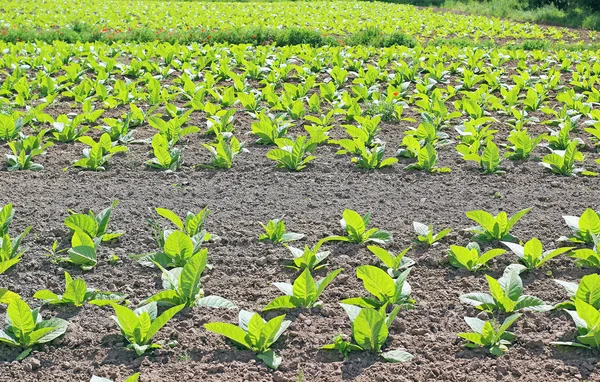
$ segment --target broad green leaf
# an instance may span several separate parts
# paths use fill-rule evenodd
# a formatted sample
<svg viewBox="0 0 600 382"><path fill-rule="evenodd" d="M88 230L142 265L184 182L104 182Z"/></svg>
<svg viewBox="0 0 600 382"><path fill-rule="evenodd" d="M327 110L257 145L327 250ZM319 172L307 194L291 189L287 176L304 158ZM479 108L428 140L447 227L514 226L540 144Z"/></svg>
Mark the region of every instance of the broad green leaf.
<svg viewBox="0 0 600 382"><path fill-rule="evenodd" d="M172 211L164 208L157 208L155 209L158 215L169 220L181 230L183 231L184 227L183 223L179 217Z"/></svg>
<svg viewBox="0 0 600 382"><path fill-rule="evenodd" d="M395 294L395 287L394 280L384 271L374 266L366 265L358 267L356 272L358 278L362 280L366 290L384 302Z"/></svg>
<svg viewBox="0 0 600 382"><path fill-rule="evenodd" d="M252 344L248 341L246 332L238 326L232 324L219 322L212 323L208 323L204 324L205 329L211 332L222 335L240 345L248 349L252 349L253 348Z"/></svg>
<svg viewBox="0 0 600 382"><path fill-rule="evenodd" d="M200 291L200 280L207 261L207 252L200 252L191 257L184 266L180 276L179 287L181 293L188 305L193 303Z"/></svg>
<svg viewBox="0 0 600 382"><path fill-rule="evenodd" d="M146 339L149 340L176 314L185 307L185 304L182 304L169 309L164 312L153 321L146 334Z"/></svg>

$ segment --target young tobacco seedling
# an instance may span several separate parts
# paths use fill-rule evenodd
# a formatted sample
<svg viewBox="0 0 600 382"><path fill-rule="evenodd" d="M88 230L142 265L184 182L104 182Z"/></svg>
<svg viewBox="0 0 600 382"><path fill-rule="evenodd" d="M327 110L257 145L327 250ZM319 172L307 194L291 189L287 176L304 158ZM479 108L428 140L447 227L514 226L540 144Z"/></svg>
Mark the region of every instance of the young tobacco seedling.
<svg viewBox="0 0 600 382"><path fill-rule="evenodd" d="M415 261L405 255L412 247L408 247L396 255L390 252L385 249L378 246L367 246L368 250L370 251L381 260L384 265L388 268L387 273L392 277L398 277L402 271L414 265Z"/></svg>
<svg viewBox="0 0 600 382"><path fill-rule="evenodd" d="M127 146L120 146L112 142L110 137L108 134L104 133L100 138L98 142L94 141L91 137L87 136L79 137L78 141L88 145L90 147L83 150L83 158L77 161L72 165L75 167L80 167L87 170L98 171L105 171L105 165L112 156L116 154L128 151Z"/></svg>
<svg viewBox="0 0 600 382"><path fill-rule="evenodd" d="M230 133L223 133L217 137L216 143L202 144L206 149L210 151L213 160L205 167L214 168L219 168L228 169L232 167L234 159L241 153L246 153L249 151L244 148L244 144L239 142L237 138Z"/></svg>
<svg viewBox="0 0 600 382"><path fill-rule="evenodd" d="M430 142L423 147L424 148L419 148L416 156L417 162L411 164L405 167L406 170L419 170L428 172L433 173L433 172L446 173L451 172L451 169L447 167L437 167L438 154L434 146Z"/></svg>
<svg viewBox="0 0 600 382"><path fill-rule="evenodd" d="M587 208L580 217L574 216L562 216L572 233L570 236L562 236L558 241L570 241L576 243L589 244L594 244L594 236L600 235L600 214L591 208Z"/></svg>
<svg viewBox="0 0 600 382"><path fill-rule="evenodd" d="M554 279L556 283L564 287L570 297L570 300L555 305L553 309L563 309L572 311L576 311L575 302L577 300L581 300L586 302L598 310L600 309L600 275L596 274L592 274L583 276L579 283L575 283Z"/></svg>
<svg viewBox="0 0 600 382"><path fill-rule="evenodd" d="M343 269L340 268L331 272L324 278L316 282L311 274L309 269L305 269L292 284L284 283L272 283L286 295L275 298L262 310L265 311L278 309L311 308L323 305L318 299L324 290Z"/></svg>
<svg viewBox="0 0 600 382"><path fill-rule="evenodd" d="M88 288L86 282L82 279L77 279L73 280L70 274L65 271L65 290L64 294L58 295L48 290L40 290L33 295L33 298L40 299L45 303L53 305L66 304L72 304L79 308L86 302L93 305L99 306L103 306L123 301L126 297L123 293L101 292L92 288Z"/></svg>
<svg viewBox="0 0 600 382"><path fill-rule="evenodd" d="M404 308L411 309L415 302L410 296L412 290L409 284L406 280L410 272L410 268L405 270L396 278L392 278L389 274L377 267L369 265L358 266L356 271L357 277L363 281L364 288L375 297L359 297L342 300L341 303L359 306L360 307L369 307L378 309L390 305L398 305Z"/></svg>
<svg viewBox="0 0 600 382"><path fill-rule="evenodd" d="M37 136L28 136L15 141L9 142L8 145L13 154L7 154L6 157L9 171L25 170L38 171L42 170L43 166L32 161L34 157L45 154L47 148L53 146L52 142L43 143L43 139L46 133L46 130L41 130Z"/></svg>
<svg viewBox="0 0 600 382"><path fill-rule="evenodd" d="M197 238L199 239L194 241L207 241L211 239L212 235L208 233L204 228L207 219L211 212L208 208L208 206L206 206L197 213L187 212L185 218L185 222L180 218L171 210L164 208L156 208L155 210L158 215L168 220L178 228L178 230L184 233L193 239ZM174 231L158 227L155 232L155 236L157 239L157 243L162 249L167 237Z"/></svg>
<svg viewBox="0 0 600 382"><path fill-rule="evenodd" d="M593 249L586 248L574 250L570 256L576 260L576 265L580 266L589 267L600 268L600 235L594 235L593 237L594 245Z"/></svg>
<svg viewBox="0 0 600 382"><path fill-rule="evenodd" d="M515 160L523 160L527 159L531 156L531 152L535 149L546 136L545 134L541 134L536 137L532 139L527 130L523 130L519 131L513 129L508 137L507 141L513 145L509 147L512 152L504 154L510 159Z"/></svg>
<svg viewBox="0 0 600 382"><path fill-rule="evenodd" d="M6 325L4 330L0 330L0 343L4 343L10 346L19 347L25 349L17 358L17 360L22 360L30 354L34 345L38 344L47 343L52 341L65 333L68 325L68 321L58 318L52 318L44 321L39 313L39 308L32 310L22 299L12 299L8 306L6 316Z"/></svg>
<svg viewBox="0 0 600 382"><path fill-rule="evenodd" d="M265 232L259 236L259 241L269 241L274 244L284 243L301 239L306 235L292 232L286 232L285 224L282 218L280 219L272 219L265 225L259 222L259 223Z"/></svg>
<svg viewBox="0 0 600 382"><path fill-rule="evenodd" d="M175 148L171 148L167 139L164 135L157 133L152 139L152 145L154 158L148 160L144 163L151 168L160 170L173 171L177 171L183 163L182 150Z"/></svg>
<svg viewBox="0 0 600 382"><path fill-rule="evenodd" d="M119 201L115 200L109 207L96 214L91 210L86 214L79 214L69 211L72 214L66 218L63 224L73 232L78 230L83 232L93 239L98 239L103 242L109 242L117 239L125 233L124 231L109 232L108 229L109 220L113 209L118 205Z"/></svg>
<svg viewBox="0 0 600 382"><path fill-rule="evenodd" d="M133 131L130 131L130 124L132 121L132 112L126 113L125 120L110 118L103 118L102 120L105 125L98 127L103 131L108 134L113 142L119 142L124 144L131 143L135 141L133 137Z"/></svg>
<svg viewBox="0 0 600 382"><path fill-rule="evenodd" d="M521 310L542 312L550 310L552 306L546 304L540 299L536 297L522 294L523 290L523 284L521 279L519 273L526 269L523 265L517 264L511 264L505 270L502 277L497 280L488 275L486 275L491 294L481 293L469 293L459 296L461 302L474 306L478 309L490 312L496 310L509 313Z"/></svg>
<svg viewBox="0 0 600 382"><path fill-rule="evenodd" d="M175 306L179 305L183 305L187 307L210 307L231 309L236 307L233 303L228 300L216 295L204 296L204 292L201 286L201 277L207 264L207 251L201 251L190 258L182 268L174 268L170 270L165 269L157 263L154 263L162 270L162 282L164 290L152 296L141 302L142 305L155 302L161 305Z"/></svg>
<svg viewBox="0 0 600 382"><path fill-rule="evenodd" d="M18 263L23 255L28 249L19 250L20 245L25 236L28 234L32 227L27 227L24 232L12 240L7 232L2 236L0 236L0 275L6 271L10 268ZM0 215L0 221L1 219L1 213Z"/></svg>
<svg viewBox="0 0 600 382"><path fill-rule="evenodd" d="M63 114L58 116L56 120L53 124L54 131L52 133L55 141L66 143L70 143L75 141L84 135L90 128L86 126L80 126L84 119L84 115L78 115L71 121L67 116Z"/></svg>
<svg viewBox="0 0 600 382"><path fill-rule="evenodd" d="M312 154L316 148L317 144L309 140L304 136L298 136L295 141L288 138L277 138L275 141L279 148L271 150L267 154L267 158L276 161L279 168L286 168L290 170L299 171L305 168L307 164L317 158Z"/></svg>
<svg viewBox="0 0 600 382"><path fill-rule="evenodd" d="M492 249L482 254L479 244L474 242L468 244L466 247L451 245L448 256L450 264L457 268L463 268L468 270L474 272L487 265L490 260L505 253L506 251L502 249Z"/></svg>
<svg viewBox="0 0 600 382"><path fill-rule="evenodd" d="M550 154L544 156L540 165L560 175L567 176L573 176L579 173L588 176L594 176L597 174L584 169L575 167L575 162L582 162L584 159L583 153L577 150L578 142L572 141L565 150L555 150Z"/></svg>
<svg viewBox="0 0 600 382"><path fill-rule="evenodd" d="M14 210L12 204L5 204L0 211L0 236L4 236L8 233L8 229L13 219L14 215Z"/></svg>
<svg viewBox="0 0 600 382"><path fill-rule="evenodd" d="M293 254L293 261L287 267L298 271L302 271L306 269L313 270L317 270L327 265L322 263L324 262L330 254L330 251L323 251L319 252L320 247L326 240L323 239L311 248L307 245L305 245L304 250L286 245L286 248Z"/></svg>
<svg viewBox="0 0 600 382"><path fill-rule="evenodd" d="M71 240L71 248L68 249L69 258L61 258L60 260L69 262L79 266L85 271L90 270L97 265L97 255L96 250L100 243L100 238L93 239L86 233L78 229L73 232Z"/></svg>
<svg viewBox="0 0 600 382"><path fill-rule="evenodd" d="M272 117L262 112L258 117L259 121L251 123L252 134L253 134L259 137L256 143L266 145L275 145L277 139L284 137L289 128L293 126L290 122L285 120L282 118L278 118Z"/></svg>
<svg viewBox="0 0 600 382"><path fill-rule="evenodd" d="M508 350L508 347L516 337L513 333L507 331L510 327L522 314L516 313L507 317L500 326L495 320L487 321L472 317L463 317L473 332L459 333L458 337L462 338L468 341L464 346L471 348L483 347L487 348L492 355L501 356Z"/></svg>
<svg viewBox="0 0 600 382"><path fill-rule="evenodd" d="M407 362L413 359L413 355L401 349L382 352L382 349L389 336L389 329L397 315L401 307L397 307L386 317L385 308L375 309L366 307L362 308L341 303L349 318L352 323L352 337L355 343L345 341L341 335L337 336L332 344L325 345L321 349L338 350L346 358L351 351L367 351L381 355L387 362Z"/></svg>
<svg viewBox="0 0 600 382"><path fill-rule="evenodd" d="M371 242L382 245L393 242L393 238L391 233L377 228L366 229L370 221L370 213L366 213L363 217L354 210L345 209L340 223L342 227L346 232L348 236L331 236L327 238L327 241L339 241L350 242L360 244Z"/></svg>
<svg viewBox="0 0 600 382"><path fill-rule="evenodd" d="M123 380L123 382L135 382L139 381L140 373L139 371ZM90 382L116 382L112 380L107 378L100 377L93 375L91 379L90 378Z"/></svg>
<svg viewBox="0 0 600 382"><path fill-rule="evenodd" d="M413 222L413 226L414 230L417 235L417 239L416 241L425 245L430 246L434 245L443 238L451 232L451 228L445 229L434 235L433 226L430 224L429 226L422 223L417 222Z"/></svg>
<svg viewBox="0 0 600 382"><path fill-rule="evenodd" d="M24 124L23 118L17 118L13 115L7 115L0 113L0 141L8 142L18 138Z"/></svg>
<svg viewBox="0 0 600 382"><path fill-rule="evenodd" d="M518 256L522 263L526 266L528 270L537 269L541 268L545 262L561 254L571 251L574 247L563 247L552 250L543 251L543 246L539 239L533 238L522 246L518 244L509 242L501 242L506 246L515 254Z"/></svg>
<svg viewBox="0 0 600 382"><path fill-rule="evenodd" d="M469 161L474 161L479 163L481 170L483 174L504 174L504 171L499 168L502 161L497 145L489 139L481 155L479 155L480 141L475 141L470 147L462 144L456 146L456 150L461 154L464 160Z"/></svg>
<svg viewBox="0 0 600 382"><path fill-rule="evenodd" d="M111 305L115 312L115 316L110 316L118 325L122 334L129 343L127 348L133 349L139 357L147 351L152 349L161 348L161 345L151 343L153 336L176 314L186 305L179 305L167 310L159 316L157 316L157 303L150 303L135 310L130 310L129 308L112 303Z"/></svg>
<svg viewBox="0 0 600 382"><path fill-rule="evenodd" d="M577 337L578 342L565 342L561 341L551 342L552 345L578 347L589 349L596 349L600 348L600 313L597 308L580 299L574 299L575 311L571 310L565 311L572 317L577 329L579 335Z"/></svg>
<svg viewBox="0 0 600 382"><path fill-rule="evenodd" d="M261 360L269 367L273 369L277 369L283 359L270 349L292 322L285 319L285 314L275 317L267 322L257 313L241 310L239 313L239 322L238 326L228 323L220 322L216 322L204 324L204 327L209 331L217 334L222 335L231 340L236 344L242 347L258 353L257 357Z"/></svg>
<svg viewBox="0 0 600 382"><path fill-rule="evenodd" d="M475 210L466 212L467 217L480 225L473 227L466 229L469 231L475 233L474 239L480 241L490 241L494 240L511 241L517 240L509 234L510 229L527 213L529 212L531 208L527 208L517 212L508 219L506 212L502 211L498 215L494 216L487 212L482 210Z"/></svg>

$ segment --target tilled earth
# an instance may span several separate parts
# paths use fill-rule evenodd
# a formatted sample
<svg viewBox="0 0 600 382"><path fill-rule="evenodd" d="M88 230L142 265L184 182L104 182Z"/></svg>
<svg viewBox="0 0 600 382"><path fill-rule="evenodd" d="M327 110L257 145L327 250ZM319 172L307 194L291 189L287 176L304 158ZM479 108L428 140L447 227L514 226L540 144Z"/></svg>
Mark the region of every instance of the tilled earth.
<svg viewBox="0 0 600 382"><path fill-rule="evenodd" d="M482 176L473 165L465 163L450 145L440 151L440 165L453 168L450 174L432 175L401 170L406 161L388 170L360 171L344 156L335 155L335 147L320 147L313 165L298 174L278 169L265 156L269 148L253 144L253 136L244 136L250 153L240 156L230 171L197 170L193 165L209 161L208 154L199 144L211 140L201 135L184 140L186 164L179 173L165 174L144 169L148 146L131 144L129 153L113 158L109 170L100 173L80 172L69 167L81 155L82 144L56 145L40 161L46 168L40 173L0 171L0 204L13 203L17 212L10 231L17 234L30 224L34 227L25 244L30 248L22 262L0 277L0 285L21 294L32 307L40 305L30 297L39 289L63 290L65 269L97 289L125 292L133 306L161 289L160 272L131 260L127 255L151 252L156 248L146 218L156 218L153 207L171 208L181 215L209 206L208 230L221 238L209 244L209 259L214 268L203 277L204 291L230 299L242 309L258 311L280 293L271 282L294 280L294 273L283 266L291 255L284 247L258 242L259 223L283 216L290 231L307 234L299 247L340 231L339 220L344 207L372 214L372 225L392 232L395 239L390 248L396 252L411 244L413 220L433 224L437 231L450 226L454 231L438 245L427 249L416 246L408 253L417 263L409 278L417 304L414 310L402 311L391 329L388 349L404 347L416 357L407 364L389 364L371 353L353 353L345 362L339 354L318 349L339 333L350 334L350 323L337 301L367 293L355 276L355 267L378 262L364 246L342 243L325 245L332 253L328 270L343 267L344 271L324 293L322 309L287 312L293 323L274 348L284 359L279 371L270 371L248 351L240 350L223 338L206 331L202 324L213 321L237 322L237 310L193 309L177 315L157 336L156 341L178 340L177 347L160 349L141 357L127 349L108 307L43 307L43 317L58 316L71 321L66 336L34 351L30 357L21 362L13 361L21 350L0 346L0 381L88 381L93 374L119 380L139 370L144 381L208 380L213 381L296 381L301 372L305 381L404 381L443 380L472 381L518 380L523 381L600 380L595 352L550 347L550 341L574 339L576 330L569 317L562 312L526 313L513 328L518 339L503 358L495 358L484 351L468 350L455 334L469 329L462 318L482 313L459 302L459 294L488 289L483 272L473 274L450 267L446 254L450 244L466 245L471 237L464 229L473 225L464 215L467 210L482 209L495 213L505 210L510 214L527 207L533 208L514 228L513 233L524 241L536 236L549 248L556 246L555 240L568 232L561 215L579 215L588 207L598 208L598 179L578 177L565 178L550 174L534 161L519 163L505 161L506 176ZM54 240L68 247L69 233L62 223L69 209L79 212L106 208L114 198L121 202L112 214L111 229L127 231L119 242L101 247L98 267L86 273L66 264L56 264L44 256ZM570 258L560 257L549 262L547 269L523 275L525 291L553 304L569 298L552 278L575 281L594 270L576 268ZM405 125L385 124L381 136L392 156ZM517 259L509 252L492 263L488 273L498 278L505 267ZM248 133L250 121L242 118L236 125L238 133ZM147 126L135 132L136 137L150 137L154 132ZM121 259L115 266L106 262L114 253ZM296 125L291 134L303 132ZM547 151L537 148L538 158Z"/></svg>

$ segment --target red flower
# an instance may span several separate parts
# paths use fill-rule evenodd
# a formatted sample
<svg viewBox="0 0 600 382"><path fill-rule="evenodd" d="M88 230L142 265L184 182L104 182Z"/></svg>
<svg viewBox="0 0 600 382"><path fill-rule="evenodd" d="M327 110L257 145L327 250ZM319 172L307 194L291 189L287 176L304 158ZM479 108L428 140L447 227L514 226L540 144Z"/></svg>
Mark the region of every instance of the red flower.
<svg viewBox="0 0 600 382"><path fill-rule="evenodd" d="M399 95L399 92L393 92L393 96L396 97Z"/></svg>

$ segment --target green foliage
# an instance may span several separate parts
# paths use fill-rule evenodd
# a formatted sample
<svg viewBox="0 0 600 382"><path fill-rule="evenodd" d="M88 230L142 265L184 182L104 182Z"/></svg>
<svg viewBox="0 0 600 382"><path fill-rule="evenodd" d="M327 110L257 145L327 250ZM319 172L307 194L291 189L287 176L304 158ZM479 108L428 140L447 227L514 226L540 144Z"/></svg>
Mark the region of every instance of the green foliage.
<svg viewBox="0 0 600 382"><path fill-rule="evenodd" d="M53 124L53 131L52 133L55 140L56 141L64 143L68 143L73 142L84 136L84 135L90 128L86 126L80 126L83 121L84 117L83 115L77 115L74 119L70 119L65 115L59 115L56 120Z"/></svg>
<svg viewBox="0 0 600 382"><path fill-rule="evenodd" d="M412 148L407 145L407 150L417 150L416 153L417 162L411 164L405 167L405 169L418 170L424 171L432 173L432 172L447 173L451 171L451 169L447 167L438 167L436 166L438 158L437 152L434 146L430 142L421 148L418 142L415 143L419 146L418 151L414 142L415 138L410 139L405 142L409 145L413 145ZM415 151L402 151L401 154L406 153L413 152ZM410 137L408 135L405 139Z"/></svg>
<svg viewBox="0 0 600 382"><path fill-rule="evenodd" d="M592 306L596 309L600 309L600 275L596 274L592 274L583 276L579 283L575 283L554 279L556 283L564 287L570 298L569 300L558 304L554 306L554 309L564 309L572 311L576 310L575 303L576 300L580 300L584 301Z"/></svg>
<svg viewBox="0 0 600 382"><path fill-rule="evenodd" d="M368 246L367 248L376 256L380 259L383 264L388 268L388 274L393 277L398 277L402 271L414 265L415 261L405 255L412 247L408 247L396 255L389 251L383 248L376 246Z"/></svg>
<svg viewBox="0 0 600 382"><path fill-rule="evenodd" d="M211 153L212 159L208 167L213 168L221 168L228 169L232 167L233 161L240 153L247 152L243 143L240 143L236 137L227 133L223 133L217 138L216 142L208 144L201 144Z"/></svg>
<svg viewBox="0 0 600 382"><path fill-rule="evenodd" d="M0 228L1 228L3 224L2 220L10 216L10 220L3 220L6 225L6 229L0 229L4 234L0 238L0 274L5 272L20 261L27 249L21 249L20 246L22 241L32 228L30 227L26 228L25 231L16 237L11 239L8 233L8 224L12 218L12 205L8 204L0 212Z"/></svg>
<svg viewBox="0 0 600 382"><path fill-rule="evenodd" d="M515 241L515 238L509 234L510 229L527 213L529 212L531 208L527 208L517 212L509 218L504 210L495 216L483 210L477 210L466 212L467 217L480 225L467 229L475 234L474 238L479 241L503 240L504 241Z"/></svg>
<svg viewBox="0 0 600 382"><path fill-rule="evenodd" d="M290 170L299 171L306 168L307 164L317 158L311 154L315 151L317 144L313 142L305 136L298 136L295 141L288 138L277 138L275 142L279 148L270 150L267 154L267 158L276 161L279 168L286 168Z"/></svg>
<svg viewBox="0 0 600 382"><path fill-rule="evenodd" d="M97 142L88 136L83 136L76 139L90 147L83 150L83 158L75 162L72 166L94 171L105 171L105 165L112 156L118 153L122 153L128 151L127 147L118 145L112 142L110 137L108 134L104 133Z"/></svg>
<svg viewBox="0 0 600 382"><path fill-rule="evenodd" d="M66 218L63 224L72 231L71 232L81 231L94 240L98 240L102 242L110 242L116 240L126 232L120 231L111 232L107 229L112 211L118 205L119 200L113 201L109 207L96 214L90 209L87 214L80 214L70 211L71 215Z"/></svg>
<svg viewBox="0 0 600 382"><path fill-rule="evenodd" d="M507 331L510 327L522 314L516 313L507 317L500 326L495 320L489 321L484 321L480 319L472 317L465 317L464 319L473 332L459 333L457 337L467 340L466 346L471 348L482 347L487 348L492 355L499 356L503 355L508 349L508 347L516 337L513 333Z"/></svg>
<svg viewBox="0 0 600 382"><path fill-rule="evenodd" d="M303 272L297 277L293 284L276 282L272 284L282 291L285 295L276 298L267 305L262 311L281 309L308 308L312 308L323 305L319 299L324 290L335 278L343 269L336 269L322 279L316 281L311 274L309 269L305 268Z"/></svg>
<svg viewBox="0 0 600 382"><path fill-rule="evenodd" d="M562 241L567 240L575 243L594 244L594 236L600 236L600 214L591 208L587 208L580 217L574 216L562 216L571 231L571 235L558 239Z"/></svg>
<svg viewBox="0 0 600 382"><path fill-rule="evenodd" d="M578 342L551 342L552 345L579 347L590 349L596 349L600 348L600 329L598 324L600 321L600 313L597 308L580 299L575 299L574 303L575 307L575 311L571 310L566 310L572 318L576 326L578 334L577 338Z"/></svg>
<svg viewBox="0 0 600 382"><path fill-rule="evenodd" d="M72 304L77 307L81 307L86 302L93 305L102 306L120 302L125 299L126 296L120 293L106 292L101 292L92 288L88 288L86 282L82 279L75 279L74 281L69 273L65 270L65 290L64 294L58 295L49 290L41 290L36 292L32 297L41 300L45 303L53 305L64 304Z"/></svg>
<svg viewBox="0 0 600 382"><path fill-rule="evenodd" d="M451 265L457 268L463 268L473 272L478 270L483 267L486 267L488 262L492 259L505 253L506 251L502 249L492 249L482 254L479 244L474 242L468 244L466 247L453 245L450 248L448 258Z"/></svg>
<svg viewBox="0 0 600 382"><path fill-rule="evenodd" d="M550 154L544 156L540 165L548 169L557 174L565 176L573 176L580 172L583 175L594 176L597 174L584 170L586 169L576 167L574 162L583 162L584 158L583 154L577 148L579 144L577 141L572 141L565 150L555 150Z"/></svg>
<svg viewBox="0 0 600 382"><path fill-rule="evenodd" d="M259 222L259 223L265 232L259 236L259 241L269 241L274 244L284 243L301 239L306 235L292 232L286 232L286 228L283 219L272 219L265 225Z"/></svg>
<svg viewBox="0 0 600 382"><path fill-rule="evenodd" d="M370 220L370 213L366 213L363 217L354 210L345 209L340 222L342 229L346 231L347 236L331 236L325 239L331 241L342 241L360 244L368 243L385 244L391 243L393 240L392 234L390 232L374 228L367 230Z"/></svg>
<svg viewBox="0 0 600 382"><path fill-rule="evenodd" d="M260 113L258 122L253 122L251 126L252 133L260 138L256 141L258 144L271 145L275 145L277 139L284 137L288 130L288 129L294 125L280 117L278 118L272 117L264 113Z"/></svg>
<svg viewBox="0 0 600 382"><path fill-rule="evenodd" d="M413 359L413 355L401 349L393 350L382 352L389 335L389 330L401 307L397 307L387 316L384 308L378 310L369 307L361 308L355 306L342 303L341 305L344 309L352 322L352 337L355 343L345 341L341 335L337 336L332 344L325 345L321 348L331 350L338 350L346 358L351 351L368 351L376 354L380 354L386 361L394 363L399 362L407 362Z"/></svg>
<svg viewBox="0 0 600 382"><path fill-rule="evenodd" d="M183 305L187 307L205 307L224 308L231 309L236 307L232 302L216 295L205 296L204 291L201 287L201 277L206 267L207 259L207 251L202 251L195 254L187 260L184 266L167 270L162 267L157 262L156 265L162 270L162 283L164 290L142 301L142 305L155 302L161 305L174 306Z"/></svg>
<svg viewBox="0 0 600 382"><path fill-rule="evenodd" d="M267 366L273 369L277 369L281 363L282 359L270 348L289 326L292 322L285 319L285 315L278 316L273 318L267 322L257 313L241 310L239 313L239 322L238 326L228 323L220 322L216 322L204 324L204 327L209 331L217 334L222 335L231 340L237 345L258 353L258 358L262 360Z"/></svg>
<svg viewBox="0 0 600 382"><path fill-rule="evenodd" d="M34 345L46 343L50 342L64 334L68 326L68 322L59 318L53 318L44 320L39 312L39 308L32 310L22 299L13 299L8 306L6 314L6 325L4 330L0 330L0 342L12 346L24 348L24 350L16 359L21 360L29 355Z"/></svg>
<svg viewBox="0 0 600 382"><path fill-rule="evenodd" d="M320 247L327 239L323 239L316 244L312 248L305 244L304 250L286 245L287 249L293 254L293 261L287 267L300 271L307 269L312 270L317 270L326 266L323 262L327 259L330 254L330 251L319 251Z"/></svg>
<svg viewBox="0 0 600 382"><path fill-rule="evenodd" d="M573 247L561 247L553 250L543 251L543 247L541 242L538 238L533 238L525 243L524 246L515 243L507 242L501 242L506 246L515 254L518 256L521 261L529 270L541 268L547 261L562 254L572 251Z"/></svg>
<svg viewBox="0 0 600 382"><path fill-rule="evenodd" d="M475 141L472 145L468 146L463 144L456 146L456 150L460 153L465 161L474 161L478 163L483 174L502 174L505 172L499 168L502 161L498 147L492 140L488 140L486 145L481 155L479 153L480 144L479 141Z"/></svg>
<svg viewBox="0 0 600 382"><path fill-rule="evenodd" d="M44 143L43 140L47 130L41 130L37 136L32 136L22 137L18 140L7 143L13 154L6 154L6 157L9 171L24 170L39 171L43 169L43 166L32 161L34 157L45 154L47 148L53 146L52 142L48 142Z"/></svg>
<svg viewBox="0 0 600 382"><path fill-rule="evenodd" d="M152 139L152 146L154 158L150 159L145 162L146 165L154 169L170 171L176 171L179 169L183 162L182 154L180 149L170 147L167 138L161 134L155 134Z"/></svg>
<svg viewBox="0 0 600 382"><path fill-rule="evenodd" d="M447 235L451 232L450 228L443 230L436 234L434 234L433 225L430 224L429 226L422 223L417 222L413 222L413 228L417 236L417 242L421 243L427 246L431 246L436 244Z"/></svg>
<svg viewBox="0 0 600 382"><path fill-rule="evenodd" d="M459 297L461 302L474 306L478 309L490 312L497 310L497 311L510 313L522 310L542 312L550 310L552 306L546 304L539 298L529 295L522 294L523 290L523 284L519 275L525 268L523 265L513 264L506 268L501 278L495 279L488 275L485 276L489 286L490 294L477 292L464 294Z"/></svg>
<svg viewBox="0 0 600 382"><path fill-rule="evenodd" d="M134 310L112 303L115 315L111 317L118 325L124 338L129 342L128 348L134 350L138 356L143 355L146 351L158 348L162 345L151 343L153 337L173 316L183 309L185 305L178 305L167 310L158 316L157 303L150 303Z"/></svg>
<svg viewBox="0 0 600 382"><path fill-rule="evenodd" d="M24 123L23 119L17 116L17 114L11 115L7 115L0 113L0 141L8 142L14 140L18 138L21 132Z"/></svg>
<svg viewBox="0 0 600 382"><path fill-rule="evenodd" d="M532 138L526 130L517 131L513 129L507 139L512 145L510 148L512 152L504 154L509 158L515 160L524 160L529 158L533 149L546 137L545 134L541 134L534 138Z"/></svg>
<svg viewBox="0 0 600 382"><path fill-rule="evenodd" d="M409 284L406 280L410 272L410 269L406 269L395 278L391 276L384 271L377 267L368 265L358 266L356 273L358 278L363 281L364 289L375 297L360 297L345 299L340 302L361 307L369 307L377 309L388 306L398 305L398 306L409 309L413 307L415 301L410 298L411 288Z"/></svg>

